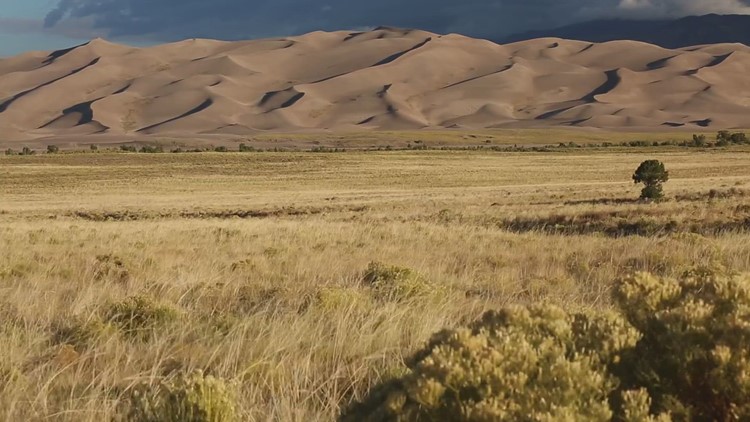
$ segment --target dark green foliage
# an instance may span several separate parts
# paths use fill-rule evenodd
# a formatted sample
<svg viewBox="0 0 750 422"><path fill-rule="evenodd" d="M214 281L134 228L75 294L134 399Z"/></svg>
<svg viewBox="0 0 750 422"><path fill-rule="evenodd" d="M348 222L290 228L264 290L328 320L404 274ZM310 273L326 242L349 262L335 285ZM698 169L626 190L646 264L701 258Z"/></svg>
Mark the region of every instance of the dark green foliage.
<svg viewBox="0 0 750 422"><path fill-rule="evenodd" d="M660 184L648 185L648 184L642 189L640 199L659 199L663 198L663 189Z"/></svg>
<svg viewBox="0 0 750 422"><path fill-rule="evenodd" d="M91 151L98 151L98 146L95 144L91 144L89 148L90 148Z"/></svg>
<svg viewBox="0 0 750 422"><path fill-rule="evenodd" d="M35 153L36 152L28 147L23 147L21 152L20 155L34 155Z"/></svg>
<svg viewBox="0 0 750 422"><path fill-rule="evenodd" d="M239 151L242 152L254 152L256 149L252 146L248 146L248 145L244 143L240 143L239 146Z"/></svg>
<svg viewBox="0 0 750 422"><path fill-rule="evenodd" d="M648 141L644 141L638 140L640 141L632 141L628 143L628 146L633 147L647 147L651 145Z"/></svg>
<svg viewBox="0 0 750 422"><path fill-rule="evenodd" d="M731 142L729 138L718 138L716 142L716 146L719 147L723 147L727 146L731 144Z"/></svg>
<svg viewBox="0 0 750 422"><path fill-rule="evenodd" d="M59 152L59 147L58 147L55 145L48 145L47 148L47 153L53 154Z"/></svg>
<svg viewBox="0 0 750 422"><path fill-rule="evenodd" d="M733 133L730 137L730 141L734 144L746 144L750 143L746 134L744 133Z"/></svg>
<svg viewBox="0 0 750 422"><path fill-rule="evenodd" d="M642 182L645 186L641 193L641 199L661 199L663 196L662 184L669 180L669 174L663 163L657 160L648 160L641 163L641 164L635 172L633 176L633 180L637 184Z"/></svg>
<svg viewBox="0 0 750 422"><path fill-rule="evenodd" d="M215 147L214 150L216 152L228 152L228 150L226 146L217 146L219 147Z"/></svg>
<svg viewBox="0 0 750 422"><path fill-rule="evenodd" d="M744 144L750 144L750 140L745 133L740 132L732 133L726 130L723 130L718 132L716 139L717 141L717 146L725 146L731 144L739 145Z"/></svg>
<svg viewBox="0 0 750 422"><path fill-rule="evenodd" d="M135 146L131 145L121 145L120 148L121 151L128 152L137 152L137 150Z"/></svg>
<svg viewBox="0 0 750 422"><path fill-rule="evenodd" d="M146 146L141 147L140 152L143 153L163 153L164 151L163 147L160 145L152 146L148 145L144 145Z"/></svg>
<svg viewBox="0 0 750 422"><path fill-rule="evenodd" d="M725 130L722 130L717 133L717 140L725 140L729 141L731 136L731 134L729 131Z"/></svg>

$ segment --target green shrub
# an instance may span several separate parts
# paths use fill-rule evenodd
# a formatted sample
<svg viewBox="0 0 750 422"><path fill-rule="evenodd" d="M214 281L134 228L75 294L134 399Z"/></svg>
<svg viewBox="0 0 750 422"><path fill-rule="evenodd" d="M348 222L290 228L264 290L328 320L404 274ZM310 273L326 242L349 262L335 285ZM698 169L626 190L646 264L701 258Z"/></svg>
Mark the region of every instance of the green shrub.
<svg viewBox="0 0 750 422"><path fill-rule="evenodd" d="M732 133L726 130L722 130L717 133L717 145L721 146L725 146L731 144L746 144L750 143L750 140L745 133L740 132Z"/></svg>
<svg viewBox="0 0 750 422"><path fill-rule="evenodd" d="M653 399L655 410L672 413L677 420L713 421L750 420L750 280L706 270L691 271L680 279L658 278L645 274L628 279L617 288L615 296L617 304L631 325L642 334L642 338L622 362L618 372L625 388L646 388Z"/></svg>
<svg viewBox="0 0 750 422"><path fill-rule="evenodd" d="M123 412L125 421L132 422L230 422L236 420L235 397L233 386L222 380L198 371L188 375L183 375L167 381L162 381L155 385L143 384L133 389L125 400Z"/></svg>
<svg viewBox="0 0 750 422"><path fill-rule="evenodd" d="M151 299L141 296L134 296L123 301L112 304L105 311L103 317L104 320L115 325L126 334L133 335L144 335L169 323L177 319L178 313L173 307L157 303Z"/></svg>
<svg viewBox="0 0 750 422"><path fill-rule="evenodd" d="M648 160L643 162L642 162L632 177L632 178L636 184L643 183L645 186L641 193L640 199L659 199L663 198L663 193L662 184L669 180L669 174L663 163L657 160Z"/></svg>
<svg viewBox="0 0 750 422"><path fill-rule="evenodd" d="M98 151L98 146L94 144L91 144L90 147L89 147L91 151Z"/></svg>
<svg viewBox="0 0 750 422"><path fill-rule="evenodd" d="M613 415L608 399L617 387L616 379L606 372L608 363L615 361L623 350L634 345L639 336L622 319L611 315L593 318L583 315L569 315L560 308L549 306L536 306L528 308L516 307L490 313L466 329L447 330L437 334L423 350L419 351L408 365L409 370L405 376L385 383L375 389L364 402L355 405L342 417L341 421L426 421L439 420L462 421L601 421L610 420Z"/></svg>
<svg viewBox="0 0 750 422"><path fill-rule="evenodd" d="M251 152L255 151L255 148L244 143L240 143L239 146L239 151L242 152Z"/></svg>
<svg viewBox="0 0 750 422"><path fill-rule="evenodd" d="M730 137L731 142L735 144L746 144L750 143L750 141L745 133L733 133Z"/></svg>
<svg viewBox="0 0 750 422"><path fill-rule="evenodd" d="M5 155L16 155L15 151L13 149L9 148L5 150Z"/></svg>
<svg viewBox="0 0 750 422"><path fill-rule="evenodd" d="M152 146L148 145L144 145L146 146L141 147L140 152L143 153L163 153L164 151L163 147L160 145Z"/></svg>
<svg viewBox="0 0 750 422"><path fill-rule="evenodd" d="M371 288L376 298L382 300L402 301L419 296L424 296L435 290L434 287L422 276L409 268L394 266L389 266L375 262L371 262L365 271L362 278L365 285Z"/></svg>
<svg viewBox="0 0 750 422"><path fill-rule="evenodd" d="M121 151L128 152L137 152L137 150L135 146L131 145L121 145L120 148Z"/></svg>
<svg viewBox="0 0 750 422"><path fill-rule="evenodd" d="M34 155L35 153L36 152L28 147L23 147L21 153L20 151L20 155Z"/></svg>
<svg viewBox="0 0 750 422"><path fill-rule="evenodd" d="M228 150L226 146L217 146L219 147L215 147L214 150L216 152L228 152Z"/></svg>
<svg viewBox="0 0 750 422"><path fill-rule="evenodd" d="M341 417L341 421L484 421L507 420L540 421L732 421L750 420L750 278L701 269L689 272L679 279L661 278L643 274L624 280L616 287L614 297L620 314L571 314L553 306L514 307L488 314L467 328L442 331L408 361L406 373L376 385L362 402L353 404Z"/></svg>
<svg viewBox="0 0 750 422"><path fill-rule="evenodd" d="M48 145L47 148L47 153L51 154L58 153L59 151L59 147L55 145Z"/></svg>

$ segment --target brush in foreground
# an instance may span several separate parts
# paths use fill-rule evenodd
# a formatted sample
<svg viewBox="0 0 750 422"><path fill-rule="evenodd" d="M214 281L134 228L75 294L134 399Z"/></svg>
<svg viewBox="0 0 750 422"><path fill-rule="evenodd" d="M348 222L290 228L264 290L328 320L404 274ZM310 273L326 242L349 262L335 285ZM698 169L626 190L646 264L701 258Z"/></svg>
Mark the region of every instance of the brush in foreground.
<svg viewBox="0 0 750 422"><path fill-rule="evenodd" d="M342 417L341 421L416 421L439 420L470 421L510 420L643 421L653 420L732 421L750 418L750 314L750 279L707 271L686 273L682 279L664 279L642 274L626 280L617 287L615 295L620 314L571 314L558 307L546 305L515 307L489 313L467 328L443 331L434 336L427 346L412 357L406 375L377 385L363 401L352 406Z"/></svg>

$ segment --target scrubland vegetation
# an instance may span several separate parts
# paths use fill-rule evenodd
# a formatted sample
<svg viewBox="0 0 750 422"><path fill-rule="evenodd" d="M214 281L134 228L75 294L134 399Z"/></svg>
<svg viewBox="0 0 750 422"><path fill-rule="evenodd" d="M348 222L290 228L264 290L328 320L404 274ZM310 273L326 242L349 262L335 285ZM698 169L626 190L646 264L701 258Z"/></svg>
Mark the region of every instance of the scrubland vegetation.
<svg viewBox="0 0 750 422"><path fill-rule="evenodd" d="M592 151L537 154L457 151L226 154L218 152L194 154L41 154L0 158L0 419L72 421L228 421L432 420L437 415L476 420L516 420L520 414L542 420L687 420L740 420L748 416L748 278L750 271L750 151L738 146L702 151ZM663 162L670 173L662 202L642 201L631 176L640 163L651 158Z"/></svg>

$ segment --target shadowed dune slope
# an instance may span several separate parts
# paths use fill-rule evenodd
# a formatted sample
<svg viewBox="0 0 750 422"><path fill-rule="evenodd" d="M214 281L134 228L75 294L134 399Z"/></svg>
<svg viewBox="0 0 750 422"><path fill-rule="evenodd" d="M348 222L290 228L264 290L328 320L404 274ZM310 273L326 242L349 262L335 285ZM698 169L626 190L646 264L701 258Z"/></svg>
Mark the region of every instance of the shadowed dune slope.
<svg viewBox="0 0 750 422"><path fill-rule="evenodd" d="M98 39L71 49L49 53L34 52L0 60L0 137L7 140L101 133L135 136L139 134L214 134L265 131L336 130L574 126L611 128L750 127L750 48L741 44L719 44L671 50L635 41L617 41L599 44L547 38L502 45L458 35L439 35L421 31L381 28L366 32L317 32L297 37L237 42L191 40L148 48L130 48Z"/></svg>

